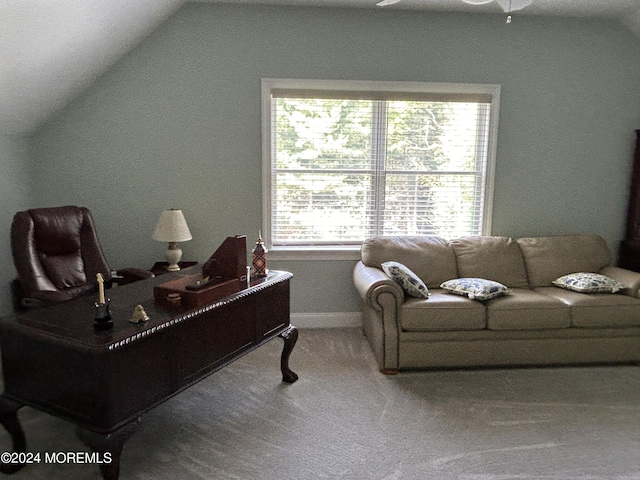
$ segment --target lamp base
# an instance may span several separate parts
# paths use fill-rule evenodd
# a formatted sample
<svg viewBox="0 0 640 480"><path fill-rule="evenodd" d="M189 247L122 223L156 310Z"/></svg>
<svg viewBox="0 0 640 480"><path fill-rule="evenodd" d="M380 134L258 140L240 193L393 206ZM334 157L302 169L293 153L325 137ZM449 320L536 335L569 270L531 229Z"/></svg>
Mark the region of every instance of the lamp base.
<svg viewBox="0 0 640 480"><path fill-rule="evenodd" d="M178 247L176 242L170 242L168 248L165 252L165 257L170 266L167 267L167 271L173 272L181 270L178 264L181 259L182 255L182 250Z"/></svg>

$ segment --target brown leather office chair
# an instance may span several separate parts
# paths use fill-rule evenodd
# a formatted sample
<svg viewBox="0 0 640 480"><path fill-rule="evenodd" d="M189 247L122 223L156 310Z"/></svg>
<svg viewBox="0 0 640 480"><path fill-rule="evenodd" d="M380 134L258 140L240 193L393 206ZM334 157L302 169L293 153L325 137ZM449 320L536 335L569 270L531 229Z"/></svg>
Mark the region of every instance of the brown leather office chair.
<svg viewBox="0 0 640 480"><path fill-rule="evenodd" d="M14 305L22 305L23 307L44 306L68 300L87 293L97 291L96 273L102 273L107 288L113 283L128 283L141 279L154 277L152 272L137 268L127 268L116 271L115 278L106 261L96 233L94 223L90 212L86 207L64 206L60 207L33 209L15 213L11 229L11 243L13 259L18 275L17 283L14 281L14 294L23 296Z"/></svg>

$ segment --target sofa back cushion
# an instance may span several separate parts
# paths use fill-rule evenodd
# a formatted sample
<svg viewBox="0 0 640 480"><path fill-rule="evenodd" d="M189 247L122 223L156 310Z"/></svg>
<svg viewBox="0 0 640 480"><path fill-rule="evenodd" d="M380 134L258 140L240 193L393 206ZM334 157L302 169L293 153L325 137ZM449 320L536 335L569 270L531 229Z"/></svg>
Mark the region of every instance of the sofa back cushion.
<svg viewBox="0 0 640 480"><path fill-rule="evenodd" d="M517 240L523 255L529 280L530 288L552 286L552 281L564 275L580 272L597 272L610 263L611 259L611 254L605 240L601 236L586 234L577 234L558 236L521 238Z"/></svg>
<svg viewBox="0 0 640 480"><path fill-rule="evenodd" d="M363 263L370 267L381 268L381 264L388 261L395 261L403 264L411 270L430 288L438 288L442 282L457 277L456 261L453 250L447 241L438 237L414 236L381 236L373 238L364 241L361 248L361 258Z"/></svg>
<svg viewBox="0 0 640 480"><path fill-rule="evenodd" d="M459 277L477 277L498 282L513 288L528 288L528 282L523 257L519 245L512 238L497 236L476 236L472 237L465 237L451 240L450 244L452 245L456 258Z"/></svg>

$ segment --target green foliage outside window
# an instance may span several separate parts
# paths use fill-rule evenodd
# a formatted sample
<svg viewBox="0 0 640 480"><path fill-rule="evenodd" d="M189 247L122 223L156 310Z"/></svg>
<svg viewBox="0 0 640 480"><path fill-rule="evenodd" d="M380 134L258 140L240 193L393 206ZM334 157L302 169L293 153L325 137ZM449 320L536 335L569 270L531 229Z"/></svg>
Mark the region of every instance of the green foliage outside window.
<svg viewBox="0 0 640 480"><path fill-rule="evenodd" d="M488 112L487 104L475 102L443 101L396 101L302 98L273 98L272 117L275 121L272 133L272 244L355 244L373 235L423 235L456 236L480 233L486 155Z"/></svg>

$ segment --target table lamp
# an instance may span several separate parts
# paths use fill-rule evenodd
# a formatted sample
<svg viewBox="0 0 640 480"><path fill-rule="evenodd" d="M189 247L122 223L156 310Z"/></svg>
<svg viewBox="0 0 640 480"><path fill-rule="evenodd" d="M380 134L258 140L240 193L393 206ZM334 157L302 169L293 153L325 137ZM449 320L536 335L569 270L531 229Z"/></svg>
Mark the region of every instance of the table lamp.
<svg viewBox="0 0 640 480"><path fill-rule="evenodd" d="M190 241L192 237L184 216L182 210L178 209L169 209L163 211L156 225L152 238L158 241L168 242L168 248L165 253L166 260L169 264L167 271L179 271L180 268L178 264L182 256L182 250L178 247L177 242Z"/></svg>

